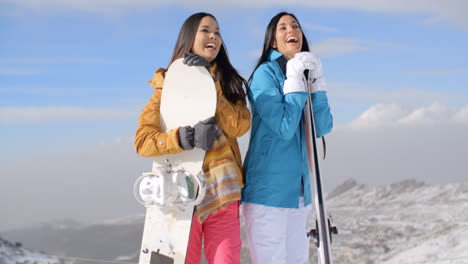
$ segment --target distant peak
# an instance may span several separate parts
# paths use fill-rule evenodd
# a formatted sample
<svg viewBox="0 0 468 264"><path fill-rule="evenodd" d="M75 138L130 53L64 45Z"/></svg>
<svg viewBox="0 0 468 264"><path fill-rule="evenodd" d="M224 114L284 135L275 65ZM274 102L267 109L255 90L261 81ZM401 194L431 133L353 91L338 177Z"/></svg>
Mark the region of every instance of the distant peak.
<svg viewBox="0 0 468 264"><path fill-rule="evenodd" d="M336 188L327 195L327 199L329 199L335 197L344 193L357 186L358 186L358 184L356 180L352 178L349 178L344 182L336 187Z"/></svg>
<svg viewBox="0 0 468 264"><path fill-rule="evenodd" d="M409 188L413 189L422 187L426 184L424 182L418 181L415 179L408 179L399 182L393 183L390 186L391 189L401 191L409 189Z"/></svg>

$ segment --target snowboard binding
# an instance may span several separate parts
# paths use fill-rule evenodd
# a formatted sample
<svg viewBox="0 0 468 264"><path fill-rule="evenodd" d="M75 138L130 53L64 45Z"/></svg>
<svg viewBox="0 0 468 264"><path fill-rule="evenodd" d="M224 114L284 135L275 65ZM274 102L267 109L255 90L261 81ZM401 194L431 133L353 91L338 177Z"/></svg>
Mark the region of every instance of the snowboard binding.
<svg viewBox="0 0 468 264"><path fill-rule="evenodd" d="M182 169L176 170L176 171L172 169L172 164L167 158L164 165L158 167L152 172L147 172L138 177L134 185L134 195L137 201L147 207L155 206L162 207L179 206L183 207L190 206L195 206L201 202L205 194L206 190L204 180L206 179L201 171L196 175L191 174Z"/></svg>
<svg viewBox="0 0 468 264"><path fill-rule="evenodd" d="M315 228L311 229L308 233L307 231L307 237L312 237L315 245L316 245L317 248L320 247L319 231L317 219L315 222ZM328 219L329 234L330 240L330 245L332 242L332 235L337 235L338 233L338 229L335 224L332 216L330 215L329 214Z"/></svg>

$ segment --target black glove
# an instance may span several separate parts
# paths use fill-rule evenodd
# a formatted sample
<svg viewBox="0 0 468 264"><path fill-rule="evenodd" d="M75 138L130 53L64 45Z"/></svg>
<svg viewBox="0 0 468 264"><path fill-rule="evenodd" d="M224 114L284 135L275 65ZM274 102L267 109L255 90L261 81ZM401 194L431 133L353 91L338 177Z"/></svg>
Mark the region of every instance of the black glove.
<svg viewBox="0 0 468 264"><path fill-rule="evenodd" d="M206 59L201 56L197 54L189 53L184 53L184 58L183 63L189 66L201 66L205 67L210 73L210 64Z"/></svg>
<svg viewBox="0 0 468 264"><path fill-rule="evenodd" d="M194 128L193 128L190 126L183 126L185 127L181 127L178 132L178 140L179 146L185 150L190 150L194 148Z"/></svg>
<svg viewBox="0 0 468 264"><path fill-rule="evenodd" d="M194 126L194 136L195 146L204 150L207 151L211 149L213 145L215 139L216 133L216 124L215 117L211 117L207 119L199 122Z"/></svg>

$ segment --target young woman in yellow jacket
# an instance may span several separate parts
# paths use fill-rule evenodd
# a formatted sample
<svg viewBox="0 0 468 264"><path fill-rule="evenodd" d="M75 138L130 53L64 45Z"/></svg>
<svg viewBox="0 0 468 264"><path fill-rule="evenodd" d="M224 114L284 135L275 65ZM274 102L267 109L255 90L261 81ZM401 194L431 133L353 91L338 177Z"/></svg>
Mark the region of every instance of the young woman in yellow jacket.
<svg viewBox="0 0 468 264"><path fill-rule="evenodd" d="M240 251L242 243L240 237L239 208L240 190L243 186L243 177L241 157L237 139L248 131L250 127L250 114L246 104L245 94L243 88L246 82L237 72L230 62L222 40L217 22L213 15L206 13L196 13L188 18L183 24L169 65L174 61L183 57L185 64L208 67L215 82L217 97L217 103L215 117L209 120L203 120L193 127L181 127L162 133L159 122L161 95L166 69L160 68L156 71L151 82L151 87L155 89L149 103L144 107L138 122L138 127L135 137L135 146L139 155L146 157L152 157L167 154L172 154L198 147L207 151L203 167L206 175L210 175L209 180L220 181L228 176L233 180L215 185L228 184L231 191L225 193L221 190L211 190L218 195L215 200L204 201L196 207L196 214L193 218L186 263L201 263L202 236L204 240L205 255L208 263L240 263ZM214 163L219 164L219 159L231 161L232 167L230 171L225 168L220 170L210 165ZM221 154L219 149L224 149ZM216 147L211 148L215 143ZM216 174L221 177L216 178Z"/></svg>

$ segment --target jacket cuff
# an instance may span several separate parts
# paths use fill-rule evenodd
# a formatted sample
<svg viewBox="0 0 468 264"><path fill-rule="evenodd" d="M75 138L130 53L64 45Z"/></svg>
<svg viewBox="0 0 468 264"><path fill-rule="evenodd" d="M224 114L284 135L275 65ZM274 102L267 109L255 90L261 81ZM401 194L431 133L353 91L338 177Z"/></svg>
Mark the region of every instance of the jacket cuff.
<svg viewBox="0 0 468 264"><path fill-rule="evenodd" d="M162 138L159 142L157 142L162 150L166 149L170 155L171 154L178 153L184 151L184 150L179 144L179 137L178 135L179 127L178 127L167 132L167 137L165 138L165 142Z"/></svg>
<svg viewBox="0 0 468 264"><path fill-rule="evenodd" d="M306 92L305 87L304 81L302 79L296 78L289 78L285 80L283 88L283 95L285 95L289 93L298 92Z"/></svg>

